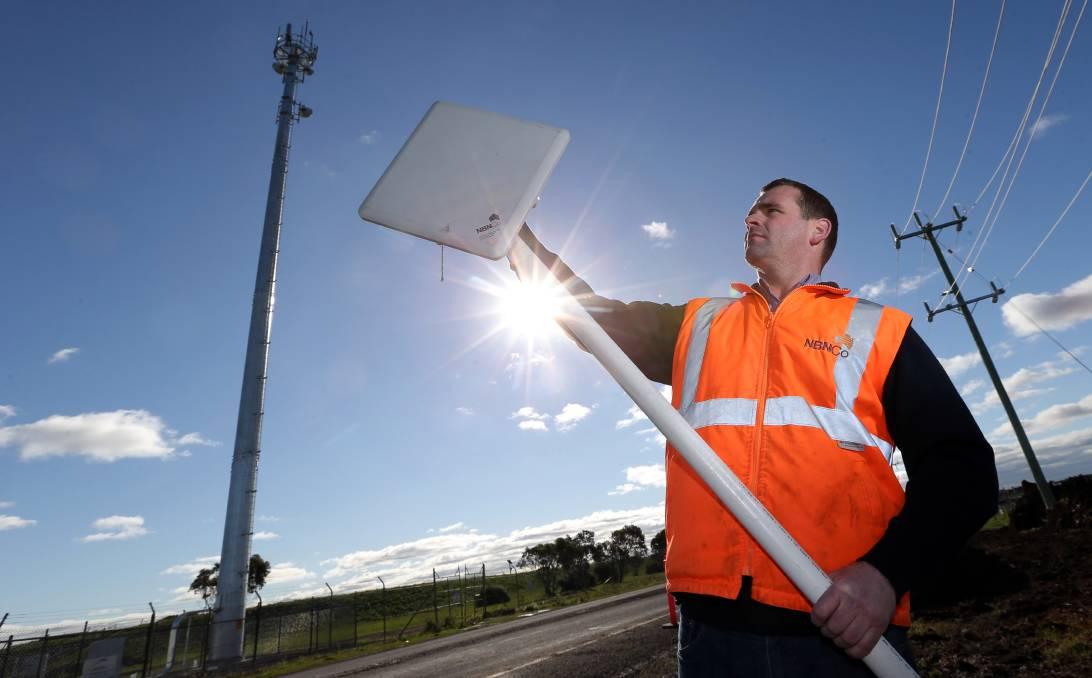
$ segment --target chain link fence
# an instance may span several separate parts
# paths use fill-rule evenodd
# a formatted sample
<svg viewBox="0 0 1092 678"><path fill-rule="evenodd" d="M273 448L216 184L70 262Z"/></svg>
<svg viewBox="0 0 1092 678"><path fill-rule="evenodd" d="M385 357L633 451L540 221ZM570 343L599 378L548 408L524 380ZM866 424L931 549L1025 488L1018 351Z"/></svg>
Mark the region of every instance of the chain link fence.
<svg viewBox="0 0 1092 678"><path fill-rule="evenodd" d="M434 572L428 580L415 584L281 602L267 606L260 604L246 611L243 659L257 665L316 652L329 653L367 645L377 650L400 643L413 636L476 625L487 617L515 613L524 601L530 602L534 586L530 573L521 573L510 567L488 574L484 565L478 570L460 568L454 575L440 576ZM121 628L93 627L85 622L82 632L51 633L48 628L39 634L0 635L0 678L77 678L90 672L93 662L109 660L123 678L138 678L204 671L208 666L208 651L213 630L212 614L208 610L150 619L147 623Z"/></svg>

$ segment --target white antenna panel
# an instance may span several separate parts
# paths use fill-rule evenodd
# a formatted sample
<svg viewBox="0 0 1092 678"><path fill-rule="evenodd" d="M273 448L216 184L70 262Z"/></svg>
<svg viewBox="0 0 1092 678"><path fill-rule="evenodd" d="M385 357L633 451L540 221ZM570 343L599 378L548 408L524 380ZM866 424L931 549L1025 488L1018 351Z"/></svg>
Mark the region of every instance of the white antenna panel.
<svg viewBox="0 0 1092 678"><path fill-rule="evenodd" d="M504 257L570 139L569 131L446 102L435 102L358 209L362 219L493 260Z"/></svg>

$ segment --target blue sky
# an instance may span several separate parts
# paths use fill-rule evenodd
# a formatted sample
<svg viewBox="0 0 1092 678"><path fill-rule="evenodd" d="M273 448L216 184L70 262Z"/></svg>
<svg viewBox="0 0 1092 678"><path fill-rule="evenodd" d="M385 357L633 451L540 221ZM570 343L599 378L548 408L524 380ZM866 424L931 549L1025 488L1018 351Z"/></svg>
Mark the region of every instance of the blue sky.
<svg viewBox="0 0 1092 678"><path fill-rule="evenodd" d="M504 325L497 295L514 278L505 264L449 252L442 283L438 247L360 221L355 209L433 100L449 100L569 128L573 139L530 220L541 237L603 294L680 303L754 278L741 256L743 217L761 184L779 175L803 179L831 197L842 220L839 247L824 276L915 314L915 325L950 371L996 448L1003 485L1030 478L961 318L948 312L927 323L921 301L935 305L944 286L933 257L918 240L893 250L888 223L908 220L929 146L952 5L946 2L912 3L554 3L115 3L105 6L17 2L8 7L9 95L1 113L4 165L0 286L5 292L0 370L0 611L13 613L3 631L20 632L69 620L100 620L201 606L181 590L219 551L255 268L281 84L269 65L277 25L310 19L321 54L298 98L316 111L294 130L260 470L255 549L275 564L266 599L346 590L453 571L459 562L499 569L526 546L587 527L602 537L632 521L651 534L662 525L662 445L601 367L553 330L524 334ZM968 230L941 236L960 258L978 258L966 295L988 292L986 278L1006 285L1087 180L1092 150L1089 26L1077 30L1056 83L1050 86L1082 4L1073 3L1023 130L1017 128L1042 71L1063 4L1009 2L970 144L948 200L970 208L999 164L1002 170L970 214ZM1092 394L1089 373L1013 310L1014 302L1087 364L1092 303L1087 190L997 305L982 304L975 314L1050 478L1092 471ZM936 131L918 207L933 212L951 180L974 113L1000 5L991 2L958 6ZM1015 134L1019 170L1002 210L990 209Z"/></svg>

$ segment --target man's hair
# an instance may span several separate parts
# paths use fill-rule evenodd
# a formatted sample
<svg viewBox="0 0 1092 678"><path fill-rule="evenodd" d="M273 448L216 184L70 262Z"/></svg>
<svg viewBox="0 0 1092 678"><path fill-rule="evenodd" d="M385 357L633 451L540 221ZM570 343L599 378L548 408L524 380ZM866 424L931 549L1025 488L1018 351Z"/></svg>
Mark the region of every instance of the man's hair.
<svg viewBox="0 0 1092 678"><path fill-rule="evenodd" d="M797 200L803 218L808 219L826 218L831 222L831 230L824 244L823 258L821 262L824 266L833 254L837 242L838 228L838 220L836 212L832 204L825 196L806 184L787 178L778 178L765 185L761 190L765 192L779 186L788 186L796 188L799 192L799 196Z"/></svg>

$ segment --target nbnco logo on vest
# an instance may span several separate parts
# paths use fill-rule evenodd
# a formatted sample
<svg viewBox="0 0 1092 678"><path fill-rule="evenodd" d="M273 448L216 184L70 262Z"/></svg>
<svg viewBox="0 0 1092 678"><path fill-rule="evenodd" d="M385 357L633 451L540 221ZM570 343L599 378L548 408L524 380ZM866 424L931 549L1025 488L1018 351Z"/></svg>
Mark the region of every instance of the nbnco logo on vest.
<svg viewBox="0 0 1092 678"><path fill-rule="evenodd" d="M834 338L833 342L829 342L821 339L804 339L804 347L819 351L828 352L837 357L844 358L849 358L849 349L853 348L854 340L849 334L842 334Z"/></svg>

